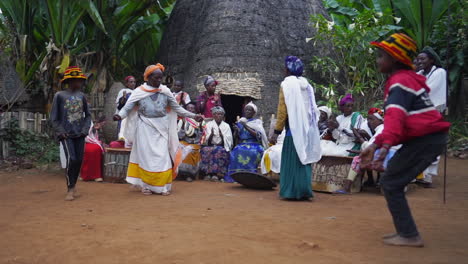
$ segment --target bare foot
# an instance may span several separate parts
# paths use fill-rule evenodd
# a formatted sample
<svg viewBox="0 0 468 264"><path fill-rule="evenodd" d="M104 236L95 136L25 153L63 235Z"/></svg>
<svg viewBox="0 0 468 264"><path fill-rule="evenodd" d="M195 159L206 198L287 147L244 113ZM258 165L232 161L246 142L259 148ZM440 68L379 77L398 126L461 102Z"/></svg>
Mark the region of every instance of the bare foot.
<svg viewBox="0 0 468 264"><path fill-rule="evenodd" d="M384 244L388 245L397 246L417 247L424 247L424 243L421 237L419 236L418 236L411 238L406 238L399 236L401 235L398 235L391 237L383 240Z"/></svg>
<svg viewBox="0 0 468 264"><path fill-rule="evenodd" d="M65 196L65 201L73 201L75 199L73 195L73 190L69 190L67 193L66 198Z"/></svg>
<svg viewBox="0 0 468 264"><path fill-rule="evenodd" d="M164 196L169 196L171 194L168 190L167 192L162 192L161 195Z"/></svg>
<svg viewBox="0 0 468 264"><path fill-rule="evenodd" d="M82 197L81 196L81 194L77 192L76 188L74 188L72 189L73 197L76 198Z"/></svg>

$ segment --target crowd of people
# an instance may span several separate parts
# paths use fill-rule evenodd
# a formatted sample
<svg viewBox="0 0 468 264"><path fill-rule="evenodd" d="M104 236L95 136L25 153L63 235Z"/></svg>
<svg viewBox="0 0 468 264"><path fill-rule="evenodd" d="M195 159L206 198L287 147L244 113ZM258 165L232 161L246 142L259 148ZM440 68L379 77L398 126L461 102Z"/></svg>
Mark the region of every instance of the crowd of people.
<svg viewBox="0 0 468 264"><path fill-rule="evenodd" d="M171 83L172 90L162 83L166 67L160 64L148 66L144 73L144 83L137 87L135 76L125 77L126 88L120 91L115 101L116 111L113 120L118 122L117 141L111 142L110 147L131 148L126 181L146 195L156 194L170 195L173 181L178 177L190 182L198 178L207 181L233 183L232 175L238 172L265 173L274 172L280 175L279 196L284 199L305 200L312 198L312 164L318 162L323 156L352 157L351 168L341 190L335 194L349 194L357 175L374 170L384 174L378 179L394 221L397 233L385 237L384 242L391 245L423 246L405 198L405 187L417 178L425 187L430 187L436 174L439 157L446 142L450 124L444 121L441 113L446 109L446 74L436 53L430 48L423 49L415 59L416 47L413 40L404 34L398 33L383 41L370 43L377 48L377 64L380 71L388 76L384 91L385 110L373 107L367 111L366 117L356 108L355 99L351 94L344 95L339 102L337 114L326 106L317 106L314 89L303 75L304 64L298 57L287 56L284 63L285 79L280 83L277 116L273 132L268 136L253 100L243 106L243 115L233 124L226 123L221 95L217 91L218 80L208 75L203 82L205 89L193 102L184 90L184 83L178 79ZM79 91L86 77L78 67L69 67L61 81L69 87L55 96L51 115L51 119L64 153L68 190L66 200L74 200L77 196L75 185L79 175L84 180L102 181L101 160L106 146L99 140L98 131L104 124L105 118L98 118L93 124L85 96Z"/></svg>

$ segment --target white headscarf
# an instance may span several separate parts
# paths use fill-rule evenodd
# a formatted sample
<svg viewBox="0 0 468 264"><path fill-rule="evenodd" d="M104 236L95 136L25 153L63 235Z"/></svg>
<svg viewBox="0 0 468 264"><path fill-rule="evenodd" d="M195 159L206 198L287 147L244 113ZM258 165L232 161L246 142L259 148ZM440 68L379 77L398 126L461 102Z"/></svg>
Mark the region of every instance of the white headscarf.
<svg viewBox="0 0 468 264"><path fill-rule="evenodd" d="M330 108L326 106L321 106L317 108L319 109L317 110L325 112L327 116L327 118L328 120L331 116L332 112Z"/></svg>
<svg viewBox="0 0 468 264"><path fill-rule="evenodd" d="M244 109L248 106L252 107L256 115L258 111L258 110L257 106L252 102L249 102L244 108Z"/></svg>
<svg viewBox="0 0 468 264"><path fill-rule="evenodd" d="M262 120L255 118L251 120L247 120L247 118L243 117L238 121L244 120L248 126L256 131L257 135L258 136L256 137L261 139L262 146L266 149L268 148L268 141L265 130L264 129ZM256 114L258 110L257 106L254 103L250 102L244 107L244 109L248 106L252 107L255 113Z"/></svg>

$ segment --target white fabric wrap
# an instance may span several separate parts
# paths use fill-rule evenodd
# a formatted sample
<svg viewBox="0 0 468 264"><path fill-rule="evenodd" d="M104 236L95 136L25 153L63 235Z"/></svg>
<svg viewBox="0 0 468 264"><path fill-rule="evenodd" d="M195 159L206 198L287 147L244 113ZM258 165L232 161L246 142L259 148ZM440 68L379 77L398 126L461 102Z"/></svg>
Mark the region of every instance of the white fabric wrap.
<svg viewBox="0 0 468 264"><path fill-rule="evenodd" d="M302 164L310 164L319 161L321 157L320 137L317 123L318 121L319 111L316 104L313 88L304 77L287 76L281 84L281 88L283 92L287 109L289 126L292 134L294 144L299 158Z"/></svg>
<svg viewBox="0 0 468 264"><path fill-rule="evenodd" d="M163 124L160 122L155 122L150 118L140 117L152 125L152 127L158 131L162 136L167 137L170 156L174 161L179 144L177 132L177 113L172 110L167 113L167 124ZM137 127L138 115L137 110L133 109L126 118L128 118L125 123L124 134L125 139L130 142L134 142ZM157 88L155 88L144 83L143 85L135 89L132 93L127 102L127 104L140 101L145 98L154 94L154 92L148 92L143 90L142 87L147 90L153 90ZM164 94L175 99L170 89L165 86L161 84L158 89L161 89L160 93Z"/></svg>
<svg viewBox="0 0 468 264"><path fill-rule="evenodd" d="M231 130L228 124L223 121L221 123L218 127L218 125L215 120L211 120L213 121L208 122L205 128L205 140L207 140L211 135L213 129L214 132L212 141L217 144L219 143L221 139L219 133L219 129L223 135L224 139L224 148L228 153L231 149L233 145L233 138ZM202 142L203 145L206 142Z"/></svg>
<svg viewBox="0 0 468 264"><path fill-rule="evenodd" d="M263 126L263 121L259 119L248 120L244 117L243 117L237 122L245 121L247 125L258 133L260 134L262 146L266 149L268 148L268 139L266 135L266 133Z"/></svg>

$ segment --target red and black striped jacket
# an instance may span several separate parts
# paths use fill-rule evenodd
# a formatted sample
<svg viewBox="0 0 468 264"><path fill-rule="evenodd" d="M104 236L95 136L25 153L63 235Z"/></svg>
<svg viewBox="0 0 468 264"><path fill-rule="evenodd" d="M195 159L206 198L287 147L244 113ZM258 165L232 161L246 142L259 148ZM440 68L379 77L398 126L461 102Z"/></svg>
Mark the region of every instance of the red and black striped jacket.
<svg viewBox="0 0 468 264"><path fill-rule="evenodd" d="M386 82L384 96L385 107L384 130L376 139L374 143L380 146L384 144L388 144L394 146L415 138L438 132L448 131L450 126L449 122L444 121L442 115L438 112L429 98L430 89L426 84L426 78L410 70L399 70L390 76Z"/></svg>

